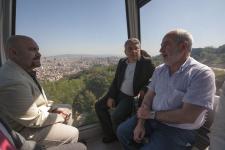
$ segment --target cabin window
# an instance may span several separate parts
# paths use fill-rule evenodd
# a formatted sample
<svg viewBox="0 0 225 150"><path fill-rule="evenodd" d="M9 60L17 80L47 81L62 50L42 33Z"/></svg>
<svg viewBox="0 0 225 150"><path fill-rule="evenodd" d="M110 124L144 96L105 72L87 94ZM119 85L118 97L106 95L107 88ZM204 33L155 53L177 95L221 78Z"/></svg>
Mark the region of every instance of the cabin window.
<svg viewBox="0 0 225 150"><path fill-rule="evenodd" d="M182 28L187 30L193 34L194 40L192 53L192 57L201 62L211 67L214 71L216 75L217 94L219 94L219 89L221 88L222 84L225 79L225 33L225 20L224 22L225 14L223 8L225 2L221 0L203 0L198 1L192 0L187 1L173 0L168 1L162 0L157 0L155 1L151 1L140 9L141 30L142 48L148 52L153 56L157 56L152 59L157 64L163 63L159 56L159 51L162 38L167 31L177 28Z"/></svg>
<svg viewBox="0 0 225 150"><path fill-rule="evenodd" d="M90 124L97 122L94 109L94 102L106 93L114 76L116 65L120 57L124 56L124 50L123 45L127 38L127 34L125 8L125 1L113 1L97 0L93 1L81 0L67 0L66 2L61 0L28 0L17 0L16 25L16 34L26 35L32 37L38 44L40 48L42 67L37 69L37 75L47 95L48 99L55 101L55 103L67 103L72 104L75 116L75 125L80 126Z"/></svg>

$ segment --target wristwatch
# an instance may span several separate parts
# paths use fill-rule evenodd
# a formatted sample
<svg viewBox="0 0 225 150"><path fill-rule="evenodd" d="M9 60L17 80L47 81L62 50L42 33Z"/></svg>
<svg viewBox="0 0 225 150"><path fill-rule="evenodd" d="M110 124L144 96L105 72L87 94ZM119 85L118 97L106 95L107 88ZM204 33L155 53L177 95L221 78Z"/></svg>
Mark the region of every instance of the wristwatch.
<svg viewBox="0 0 225 150"><path fill-rule="evenodd" d="M156 116L156 111L150 111L149 115L149 119L153 119L154 120Z"/></svg>

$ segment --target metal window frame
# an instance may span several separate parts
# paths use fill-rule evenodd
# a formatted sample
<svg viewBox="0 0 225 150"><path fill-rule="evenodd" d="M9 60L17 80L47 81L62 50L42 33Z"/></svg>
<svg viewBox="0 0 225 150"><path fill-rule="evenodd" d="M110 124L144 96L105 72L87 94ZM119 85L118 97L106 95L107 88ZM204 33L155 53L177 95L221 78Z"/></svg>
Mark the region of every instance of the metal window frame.
<svg viewBox="0 0 225 150"><path fill-rule="evenodd" d="M15 30L16 14L16 0L1 0L0 3L0 15L1 19L0 28L1 35L0 48L1 46L0 53L0 68L2 65L6 60L6 58L4 52L4 48L8 37L15 34Z"/></svg>
<svg viewBox="0 0 225 150"><path fill-rule="evenodd" d="M139 39L141 42L141 35L140 18L140 9L149 2L152 0L125 0L126 11L127 27L128 38L134 37Z"/></svg>

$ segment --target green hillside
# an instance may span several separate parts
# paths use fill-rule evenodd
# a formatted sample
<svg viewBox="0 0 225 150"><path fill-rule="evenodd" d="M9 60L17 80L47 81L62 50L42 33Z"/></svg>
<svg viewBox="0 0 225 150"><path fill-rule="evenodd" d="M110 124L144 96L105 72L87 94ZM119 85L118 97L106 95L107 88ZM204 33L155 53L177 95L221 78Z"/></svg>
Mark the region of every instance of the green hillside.
<svg viewBox="0 0 225 150"><path fill-rule="evenodd" d="M192 57L201 62L211 67L221 68L225 69L225 45L223 45L217 48L210 47L200 48L193 48L191 55ZM156 65L163 63L163 61L159 54L158 56L152 57L152 58Z"/></svg>
<svg viewBox="0 0 225 150"><path fill-rule="evenodd" d="M225 69L225 45L223 45L217 48L209 47L203 48L199 48L193 49L192 54L191 56L197 60L211 67L221 68Z"/></svg>
<svg viewBox="0 0 225 150"><path fill-rule="evenodd" d="M56 103L65 103L72 104L75 116L73 117L76 121L75 125L77 126L92 123L97 121L94 110L94 103L102 96L106 93L112 81L116 67L115 65L111 66L95 66L91 68L88 70L86 70L74 75L68 76L60 80L54 82L46 81L42 81L41 83L45 91L48 98L48 99L52 100Z"/></svg>
<svg viewBox="0 0 225 150"><path fill-rule="evenodd" d="M207 65L211 67L215 73L216 77L216 80L217 94L219 94L219 89L220 89L222 85L225 80L225 70L222 69L225 69L225 45L223 45L217 48L210 47L202 48L193 48L191 55L194 58L200 62ZM156 65L162 64L164 62L159 54L158 56L152 57L153 61Z"/></svg>

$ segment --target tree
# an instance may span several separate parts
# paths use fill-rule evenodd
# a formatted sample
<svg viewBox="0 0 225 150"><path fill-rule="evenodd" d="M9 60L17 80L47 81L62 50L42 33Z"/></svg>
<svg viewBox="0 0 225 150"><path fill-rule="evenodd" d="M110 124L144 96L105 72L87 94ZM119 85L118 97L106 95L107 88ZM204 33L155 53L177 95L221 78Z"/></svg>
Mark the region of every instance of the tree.
<svg viewBox="0 0 225 150"><path fill-rule="evenodd" d="M107 77L102 75L101 73L100 75L96 76L89 76L91 77L87 79L86 82L86 88L91 91L93 92L96 97L97 98L101 97L108 89L110 85L110 83L107 79Z"/></svg>
<svg viewBox="0 0 225 150"><path fill-rule="evenodd" d="M87 124L92 122L92 123L96 121L97 119L95 115L94 105L95 103L96 98L94 94L90 91L86 90L77 95L74 99L73 106L72 104L73 109L74 119L76 120L75 123L76 126Z"/></svg>

